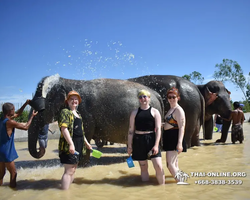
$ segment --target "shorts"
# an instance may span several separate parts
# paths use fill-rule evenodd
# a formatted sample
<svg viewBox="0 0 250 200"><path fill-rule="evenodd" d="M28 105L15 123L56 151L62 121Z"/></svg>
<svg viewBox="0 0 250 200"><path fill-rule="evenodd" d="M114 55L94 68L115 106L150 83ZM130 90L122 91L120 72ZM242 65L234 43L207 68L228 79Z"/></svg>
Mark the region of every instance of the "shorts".
<svg viewBox="0 0 250 200"><path fill-rule="evenodd" d="M75 147L75 151L76 151L80 154L78 155L72 154L64 152L61 152L59 153L60 161L62 164L78 164L80 159L82 155L83 143L83 137L78 137L74 138L73 136L73 142Z"/></svg>
<svg viewBox="0 0 250 200"><path fill-rule="evenodd" d="M79 155L70 154L70 153L68 154L64 152L63 152L59 154L60 160L61 163L64 164L78 164L79 160Z"/></svg>
<svg viewBox="0 0 250 200"><path fill-rule="evenodd" d="M133 142L132 146L133 150L132 155L133 160L141 161L145 160L152 158L161 157L161 153L159 145L158 148L158 153L155 155L151 155L150 158L148 158L148 152L152 149L155 144L155 132L151 133L145 134L137 134L135 133L133 137Z"/></svg>
<svg viewBox="0 0 250 200"><path fill-rule="evenodd" d="M177 146L179 133L179 129L167 129L169 130L164 130L163 135L163 150L166 151L175 151ZM182 145L183 147L183 151L181 152L187 152L186 143L183 138Z"/></svg>

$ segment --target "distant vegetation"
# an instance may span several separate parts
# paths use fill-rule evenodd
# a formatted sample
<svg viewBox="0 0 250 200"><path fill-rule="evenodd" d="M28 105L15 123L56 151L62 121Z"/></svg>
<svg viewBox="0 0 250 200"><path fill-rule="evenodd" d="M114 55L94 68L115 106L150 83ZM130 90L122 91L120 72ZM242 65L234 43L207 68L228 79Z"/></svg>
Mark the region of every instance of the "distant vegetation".
<svg viewBox="0 0 250 200"><path fill-rule="evenodd" d="M215 71L213 76L215 80L218 80L224 82L228 81L234 84L236 88L239 88L242 92L245 98L245 100L244 101L240 101L241 104L244 104L243 110L246 112L250 112L250 72L248 72L248 80L246 80L246 78L240 65L235 61L228 59L223 59L222 63L218 64L214 65L216 66L214 67L218 69L218 71ZM194 83L195 84L200 83L198 84L202 84L204 80L204 77L198 72L195 71L191 73L192 74L181 76L184 78Z"/></svg>
<svg viewBox="0 0 250 200"><path fill-rule="evenodd" d="M27 122L28 121L29 111L28 110L24 110L20 116L16 118L15 117L15 121L20 122ZM1 119L3 115L2 110L0 113L0 119Z"/></svg>

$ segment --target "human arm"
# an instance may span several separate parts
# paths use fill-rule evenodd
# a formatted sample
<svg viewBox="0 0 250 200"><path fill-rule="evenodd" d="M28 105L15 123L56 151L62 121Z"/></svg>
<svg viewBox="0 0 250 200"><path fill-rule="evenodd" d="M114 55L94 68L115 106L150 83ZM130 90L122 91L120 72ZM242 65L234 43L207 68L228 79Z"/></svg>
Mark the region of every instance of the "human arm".
<svg viewBox="0 0 250 200"><path fill-rule="evenodd" d="M175 113L176 120L178 124L179 131L178 136L178 141L176 149L179 152L177 153L181 153L183 151L183 147L182 144L184 136L185 128L186 119L185 118L185 114L184 110L180 107L178 107Z"/></svg>
<svg viewBox="0 0 250 200"><path fill-rule="evenodd" d="M27 101L26 99L26 101L21 107L11 118L12 119L19 117L22 113L24 109L30 102L29 98Z"/></svg>
<svg viewBox="0 0 250 200"><path fill-rule="evenodd" d="M243 124L245 119L244 113L242 112L241 111L242 116L241 117L241 124Z"/></svg>
<svg viewBox="0 0 250 200"><path fill-rule="evenodd" d="M127 151L129 155L130 156L133 150L132 147L133 138L135 130L135 118L137 111L134 110L134 112L133 110L130 116L129 124L128 137L128 144Z"/></svg>
<svg viewBox="0 0 250 200"><path fill-rule="evenodd" d="M75 152L75 147L72 139L69 132L67 127L63 126L61 128L61 132L63 135L65 139L69 145L69 152L72 154L76 153Z"/></svg>
<svg viewBox="0 0 250 200"><path fill-rule="evenodd" d="M155 144L152 149L152 154L155 155L158 153L160 140L161 138L161 122L162 124L161 116L158 110L154 108L151 110L153 111L153 115L155 119Z"/></svg>
<svg viewBox="0 0 250 200"><path fill-rule="evenodd" d="M87 141L86 137L84 135L84 141L86 145L87 149L92 149L92 148L91 144Z"/></svg>
<svg viewBox="0 0 250 200"><path fill-rule="evenodd" d="M13 128L15 128L23 130L28 130L32 121L33 117L36 115L37 115L38 112L33 111L32 114L27 123L19 123L11 119L6 122L6 125L7 133L9 136L10 138Z"/></svg>

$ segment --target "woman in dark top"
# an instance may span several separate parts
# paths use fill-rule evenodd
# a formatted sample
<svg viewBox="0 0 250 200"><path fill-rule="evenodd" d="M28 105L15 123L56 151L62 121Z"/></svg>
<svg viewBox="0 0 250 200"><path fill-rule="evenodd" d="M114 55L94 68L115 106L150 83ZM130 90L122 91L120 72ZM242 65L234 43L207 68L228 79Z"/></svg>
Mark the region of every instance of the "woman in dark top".
<svg viewBox="0 0 250 200"><path fill-rule="evenodd" d="M62 185L62 189L67 190L72 182L73 182L75 170L76 170L80 157L85 154L86 146L88 149L92 149L92 147L87 140L85 136L82 120L80 114L77 110L78 105L81 103L81 98L79 94L75 91L68 92L67 98L65 102L67 106L67 108L62 109L59 117L58 124L61 131L61 135L59 141L59 155L61 163L64 165L65 170L61 181Z"/></svg>
<svg viewBox="0 0 250 200"><path fill-rule="evenodd" d="M154 108L149 105L150 99L150 93L145 90L141 90L138 94L140 105L138 109L133 110L130 116L130 122L128 134L128 150L129 157L132 153L132 158L138 161L141 169L141 177L142 181L149 181L148 167L148 163L147 159L151 159L156 172L156 177L160 185L165 184L165 177L164 172L162 166L162 161L161 154L159 146L161 135L161 116L158 110Z"/></svg>
<svg viewBox="0 0 250 200"><path fill-rule="evenodd" d="M180 181L176 176L179 171L180 171L178 165L178 155L182 152L186 152L186 144L184 141L185 119L185 115L184 111L180 105L178 103L179 98L180 98L179 94L178 89L173 87L167 91L167 95L168 101L170 105L170 109L167 113L165 117L164 129L163 138L163 148L166 152L166 158L167 166L169 170L172 175L176 180L178 182Z"/></svg>

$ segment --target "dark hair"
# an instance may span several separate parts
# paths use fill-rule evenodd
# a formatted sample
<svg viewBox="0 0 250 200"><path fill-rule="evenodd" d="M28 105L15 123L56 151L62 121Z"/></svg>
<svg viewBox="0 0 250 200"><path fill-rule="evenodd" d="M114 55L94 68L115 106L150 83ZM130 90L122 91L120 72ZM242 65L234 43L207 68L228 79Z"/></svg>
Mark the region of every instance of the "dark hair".
<svg viewBox="0 0 250 200"><path fill-rule="evenodd" d="M10 111L14 109L14 105L11 103L4 103L2 107L3 114L5 115L9 114Z"/></svg>
<svg viewBox="0 0 250 200"><path fill-rule="evenodd" d="M234 109L236 109L240 107L240 106L239 102L235 102L233 103Z"/></svg>

